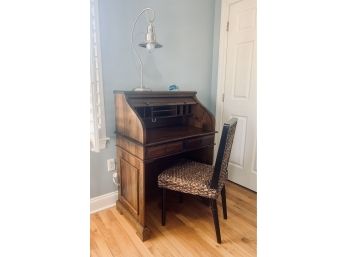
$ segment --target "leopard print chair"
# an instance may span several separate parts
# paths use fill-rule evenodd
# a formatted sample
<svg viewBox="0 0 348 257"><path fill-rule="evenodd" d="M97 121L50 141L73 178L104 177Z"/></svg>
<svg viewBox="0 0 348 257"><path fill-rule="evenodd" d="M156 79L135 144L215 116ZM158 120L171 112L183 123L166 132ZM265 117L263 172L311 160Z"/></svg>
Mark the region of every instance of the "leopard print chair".
<svg viewBox="0 0 348 257"><path fill-rule="evenodd" d="M213 166L185 159L180 160L174 165L163 171L158 177L158 185L162 190L162 225L165 225L166 214L165 201L167 189L176 191L178 192L201 196L209 199L212 211L216 234L217 242L221 244L221 239L216 200L221 192L224 219L227 219L226 195L224 182L227 178L227 169L235 133L237 123L237 119L232 119L224 124L217 156L216 159L215 166Z"/></svg>

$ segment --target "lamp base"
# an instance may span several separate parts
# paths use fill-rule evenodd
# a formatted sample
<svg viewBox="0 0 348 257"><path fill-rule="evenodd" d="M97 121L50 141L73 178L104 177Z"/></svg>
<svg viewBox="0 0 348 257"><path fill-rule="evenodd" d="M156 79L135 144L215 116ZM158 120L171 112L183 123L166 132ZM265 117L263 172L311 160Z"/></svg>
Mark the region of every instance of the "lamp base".
<svg viewBox="0 0 348 257"><path fill-rule="evenodd" d="M150 88L140 87L136 88L134 88L133 91L152 91Z"/></svg>

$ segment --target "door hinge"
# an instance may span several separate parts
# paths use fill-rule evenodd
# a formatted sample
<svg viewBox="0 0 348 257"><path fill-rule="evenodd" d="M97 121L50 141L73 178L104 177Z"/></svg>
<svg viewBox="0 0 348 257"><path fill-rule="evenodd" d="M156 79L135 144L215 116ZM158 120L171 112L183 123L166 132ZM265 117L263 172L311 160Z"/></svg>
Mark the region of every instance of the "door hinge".
<svg viewBox="0 0 348 257"><path fill-rule="evenodd" d="M222 95L222 102L224 102L224 92Z"/></svg>
<svg viewBox="0 0 348 257"><path fill-rule="evenodd" d="M226 27L226 30L228 33L229 29L229 22L228 20Z"/></svg>

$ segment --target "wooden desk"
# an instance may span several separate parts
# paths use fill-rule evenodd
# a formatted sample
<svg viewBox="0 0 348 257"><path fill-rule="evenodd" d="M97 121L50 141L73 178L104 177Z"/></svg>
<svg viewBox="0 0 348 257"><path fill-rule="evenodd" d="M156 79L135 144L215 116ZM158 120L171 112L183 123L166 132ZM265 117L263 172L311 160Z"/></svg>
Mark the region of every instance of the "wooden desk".
<svg viewBox="0 0 348 257"><path fill-rule="evenodd" d="M209 164L213 163L213 157L215 126L214 116L196 99L196 92L146 92L124 91L114 91L115 99L116 127L116 158L118 177L118 199L116 205L119 212L125 214L135 227L138 235L143 241L150 237L150 232L146 222L146 204L158 190L157 183L157 176L163 169L180 158L185 157Z"/></svg>

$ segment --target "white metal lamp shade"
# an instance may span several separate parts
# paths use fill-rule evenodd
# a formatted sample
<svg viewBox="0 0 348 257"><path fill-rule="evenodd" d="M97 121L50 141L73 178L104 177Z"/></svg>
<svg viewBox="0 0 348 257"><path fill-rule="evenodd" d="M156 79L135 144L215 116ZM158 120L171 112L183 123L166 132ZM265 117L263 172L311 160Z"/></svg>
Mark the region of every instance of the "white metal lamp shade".
<svg viewBox="0 0 348 257"><path fill-rule="evenodd" d="M139 44L139 46L146 48L150 53L154 48L160 48L163 46L156 41L156 37L154 27L152 23L151 22L148 26L147 31L144 42Z"/></svg>

